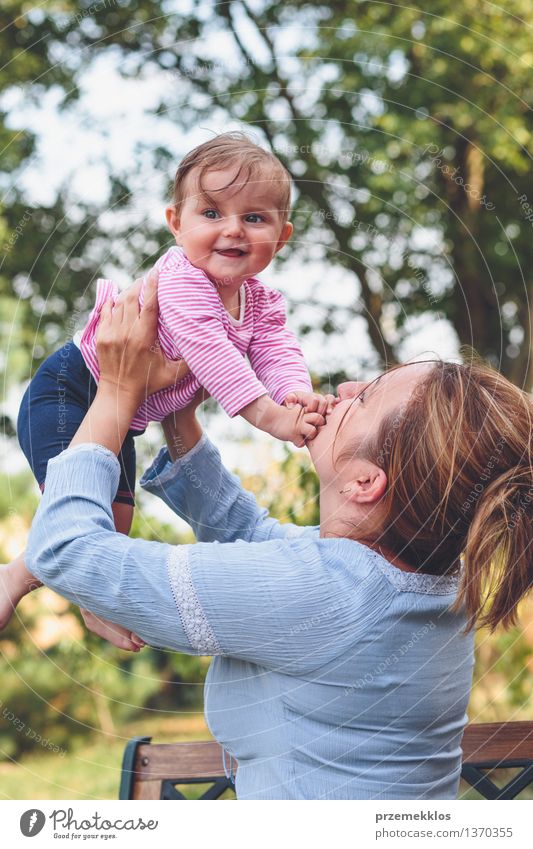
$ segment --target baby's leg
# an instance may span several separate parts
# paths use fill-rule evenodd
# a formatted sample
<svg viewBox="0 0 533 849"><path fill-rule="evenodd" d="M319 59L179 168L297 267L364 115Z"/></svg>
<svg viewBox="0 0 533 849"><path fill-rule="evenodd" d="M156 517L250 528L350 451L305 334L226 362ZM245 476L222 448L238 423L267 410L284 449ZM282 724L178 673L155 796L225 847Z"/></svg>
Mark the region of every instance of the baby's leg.
<svg viewBox="0 0 533 849"><path fill-rule="evenodd" d="M14 560L0 569L0 630L4 629L9 622L16 606L23 596L42 585L28 570L25 563L23 553Z"/></svg>
<svg viewBox="0 0 533 849"><path fill-rule="evenodd" d="M116 531L125 535L129 535L133 519L134 509L133 505L123 503L113 502L112 509Z"/></svg>
<svg viewBox="0 0 533 849"><path fill-rule="evenodd" d="M134 437L134 432L130 430L126 436L118 456L120 468L120 473L117 492L112 507L115 526L117 532L127 535L130 533L134 512L134 498L136 471L136 453Z"/></svg>
<svg viewBox="0 0 533 849"><path fill-rule="evenodd" d="M69 342L45 360L32 379L22 399L17 422L17 435L21 448L42 491L44 485L48 461L67 448L81 422L96 391L96 387L79 351L73 343ZM0 568L0 630L8 624L15 607L23 596L42 584L28 571L22 554L12 562Z"/></svg>
<svg viewBox="0 0 533 849"><path fill-rule="evenodd" d="M10 563L0 568L0 632L7 626L18 603L28 593L42 585L27 569L23 553ZM128 535L132 524L134 509L133 505L114 502L112 506L115 525L117 532ZM118 647L126 647L122 645Z"/></svg>
<svg viewBox="0 0 533 849"><path fill-rule="evenodd" d="M73 343L68 344L48 358L31 381L22 401L17 426L19 442L37 480L43 490L48 461L66 448L79 427L96 392L96 385L83 361L81 354ZM23 554L0 570L0 631L8 624L15 607L23 596L41 584L26 568ZM117 501L112 504L115 526L118 532L129 534L133 516L133 493L135 486L135 449L132 431L127 436L119 456L121 471ZM100 619L87 611L82 611L87 627L120 648L136 650L143 644L141 639L121 627Z"/></svg>

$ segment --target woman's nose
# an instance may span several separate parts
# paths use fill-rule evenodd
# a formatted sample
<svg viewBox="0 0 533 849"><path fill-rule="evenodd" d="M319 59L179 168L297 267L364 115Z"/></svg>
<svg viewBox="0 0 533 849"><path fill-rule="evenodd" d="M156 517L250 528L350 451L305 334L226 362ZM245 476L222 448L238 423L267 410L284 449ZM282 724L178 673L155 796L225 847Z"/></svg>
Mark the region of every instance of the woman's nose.
<svg viewBox="0 0 533 849"><path fill-rule="evenodd" d="M364 388L366 384L363 382L351 381L340 384L337 389L337 393L340 400L345 400L356 397Z"/></svg>

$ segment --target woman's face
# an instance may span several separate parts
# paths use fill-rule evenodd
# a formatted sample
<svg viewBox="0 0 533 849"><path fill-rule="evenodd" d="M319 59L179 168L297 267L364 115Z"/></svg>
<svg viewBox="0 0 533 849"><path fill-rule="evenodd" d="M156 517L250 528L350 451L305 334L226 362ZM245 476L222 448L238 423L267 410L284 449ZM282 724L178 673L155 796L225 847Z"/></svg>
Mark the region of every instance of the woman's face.
<svg viewBox="0 0 533 849"><path fill-rule="evenodd" d="M328 417L326 423L314 440L308 444L310 454L322 484L327 486L343 472L335 462L348 448L353 449L377 432L384 417L396 411L400 411L405 408L415 388L433 367L432 363L414 363L384 373L375 380L367 382L349 382L338 385L337 393L340 401Z"/></svg>

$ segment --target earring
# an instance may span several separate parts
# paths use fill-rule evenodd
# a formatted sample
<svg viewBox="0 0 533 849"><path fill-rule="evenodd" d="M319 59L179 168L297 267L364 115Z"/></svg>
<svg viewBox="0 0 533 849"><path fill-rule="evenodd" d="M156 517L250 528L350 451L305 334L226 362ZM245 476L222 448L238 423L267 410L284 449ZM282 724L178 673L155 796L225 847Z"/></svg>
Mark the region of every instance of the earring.
<svg viewBox="0 0 533 849"><path fill-rule="evenodd" d="M349 487L345 489L339 491L340 494L347 492L351 492L353 488Z"/></svg>

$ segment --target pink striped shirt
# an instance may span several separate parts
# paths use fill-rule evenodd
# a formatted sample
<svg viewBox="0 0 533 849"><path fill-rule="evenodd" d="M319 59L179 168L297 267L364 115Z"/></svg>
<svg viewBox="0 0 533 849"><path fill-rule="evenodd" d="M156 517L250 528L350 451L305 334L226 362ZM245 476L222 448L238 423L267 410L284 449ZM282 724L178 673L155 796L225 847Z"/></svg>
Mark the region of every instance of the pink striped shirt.
<svg viewBox="0 0 533 849"><path fill-rule="evenodd" d="M187 405L202 385L216 399L230 416L234 416L247 405L266 393L277 403L281 405L290 391L312 391L312 386L300 347L294 335L286 326L285 302L282 295L253 277L245 281L240 290L241 311L239 321L231 317L224 307L215 286L203 271L192 265L178 247L172 247L155 263L159 273L158 293L159 309L158 333L160 345L166 356L173 360L185 358L191 372L174 386L149 396L137 412L130 427L135 430L144 429L150 421L160 421L170 413ZM96 334L101 306L110 296L116 297L118 288L109 280L98 280L96 302L82 335L80 346L84 360L97 382L100 374L96 349ZM144 285L139 298L143 304Z"/></svg>

